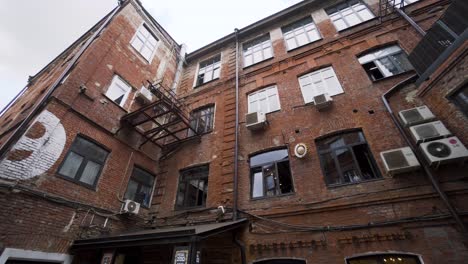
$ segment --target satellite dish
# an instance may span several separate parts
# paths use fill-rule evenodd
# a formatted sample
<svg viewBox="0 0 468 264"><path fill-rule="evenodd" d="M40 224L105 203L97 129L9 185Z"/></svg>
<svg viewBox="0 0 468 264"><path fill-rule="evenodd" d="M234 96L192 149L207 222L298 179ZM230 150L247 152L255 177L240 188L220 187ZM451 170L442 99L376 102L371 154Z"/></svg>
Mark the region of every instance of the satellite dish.
<svg viewBox="0 0 468 264"><path fill-rule="evenodd" d="M451 151L450 147L443 143L439 142L434 142L427 145L427 150L430 154L434 156L434 157L443 158L450 156L452 151Z"/></svg>
<svg viewBox="0 0 468 264"><path fill-rule="evenodd" d="M303 158L307 153L308 150L306 144L304 143L299 143L295 146L294 150L295 156L299 158Z"/></svg>

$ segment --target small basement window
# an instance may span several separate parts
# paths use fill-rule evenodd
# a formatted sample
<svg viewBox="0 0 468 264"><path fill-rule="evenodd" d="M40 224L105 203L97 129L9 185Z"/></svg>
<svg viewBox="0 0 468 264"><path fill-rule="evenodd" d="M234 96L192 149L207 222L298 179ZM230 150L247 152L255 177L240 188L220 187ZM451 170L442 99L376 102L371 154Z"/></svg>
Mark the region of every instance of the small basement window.
<svg viewBox="0 0 468 264"><path fill-rule="evenodd" d="M270 197L290 193L294 191L290 168L288 150L286 149L281 149L255 155L250 158L251 182L251 197L253 198Z"/></svg>

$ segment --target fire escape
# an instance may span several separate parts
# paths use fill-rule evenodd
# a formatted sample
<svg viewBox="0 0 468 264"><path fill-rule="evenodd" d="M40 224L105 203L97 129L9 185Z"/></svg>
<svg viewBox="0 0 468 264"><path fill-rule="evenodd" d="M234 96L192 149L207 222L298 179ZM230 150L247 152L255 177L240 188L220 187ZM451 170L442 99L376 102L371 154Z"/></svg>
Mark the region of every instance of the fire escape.
<svg viewBox="0 0 468 264"><path fill-rule="evenodd" d="M155 99L151 102L141 108L122 117L121 121L123 126L131 127L143 137L140 148L145 144L151 142L163 150L161 158L162 160L179 147L186 142L199 139L200 135L190 125L189 113L186 105L177 97L173 91L163 86L161 82L153 83L149 82L148 89L152 94Z"/></svg>

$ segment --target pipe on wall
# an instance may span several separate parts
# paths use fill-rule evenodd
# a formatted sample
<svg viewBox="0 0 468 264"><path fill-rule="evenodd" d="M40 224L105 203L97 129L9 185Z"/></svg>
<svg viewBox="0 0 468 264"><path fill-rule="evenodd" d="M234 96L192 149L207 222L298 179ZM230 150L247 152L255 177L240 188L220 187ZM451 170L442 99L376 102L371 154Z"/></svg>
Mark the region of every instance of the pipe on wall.
<svg viewBox="0 0 468 264"><path fill-rule="evenodd" d="M233 187L234 191L233 206L233 220L236 221L238 217L238 161L239 141L238 143L239 137L239 42L238 37L239 31L236 27L235 31L236 51L236 69L235 76L236 74L235 80L236 78L235 85L235 98L236 103L235 114L235 135L234 158L234 177L233 182L234 186Z"/></svg>
<svg viewBox="0 0 468 264"><path fill-rule="evenodd" d="M415 147L413 146L412 142L402 126L396 117L388 101L390 96L397 91L402 88L406 85L415 81L418 77L418 75L414 75L409 78L399 83L383 94L381 98L387 111L388 111L392 120L407 144L411 149L415 155L417 159L421 165L425 174L431 183L434 189L437 193L449 211L451 215L454 219L463 234L467 234L467 229L463 221L459 215L456 210L450 202L447 196L441 187L439 183L429 167L425 162L425 160Z"/></svg>

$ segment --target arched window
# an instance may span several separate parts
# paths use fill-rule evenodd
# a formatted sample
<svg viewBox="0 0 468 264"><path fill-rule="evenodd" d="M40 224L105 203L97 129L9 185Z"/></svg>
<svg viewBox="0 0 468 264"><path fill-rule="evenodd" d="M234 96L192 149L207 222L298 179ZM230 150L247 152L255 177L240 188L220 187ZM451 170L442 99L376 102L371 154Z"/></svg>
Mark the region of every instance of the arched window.
<svg viewBox="0 0 468 264"><path fill-rule="evenodd" d="M265 260L256 262L253 264L305 264L307 263L303 260L291 259L274 259L270 260Z"/></svg>
<svg viewBox="0 0 468 264"><path fill-rule="evenodd" d="M258 154L250 158L251 180L251 198L257 198L280 195L293 192L293 184L290 170L288 150L286 149L279 149Z"/></svg>
<svg viewBox="0 0 468 264"><path fill-rule="evenodd" d="M419 257L415 255L405 254L378 254L374 255L370 255L357 257L354 257L347 259L347 264L422 264Z"/></svg>
<svg viewBox="0 0 468 264"><path fill-rule="evenodd" d="M356 130L354 131L348 131L316 140L316 144L323 172L327 185L337 185L355 183L370 180L381 177L362 131Z"/></svg>

